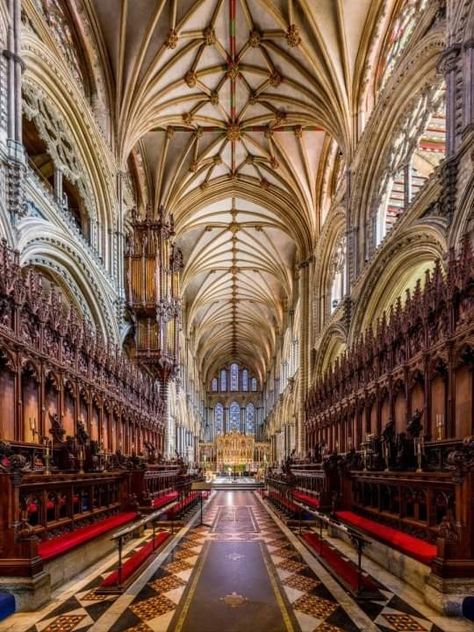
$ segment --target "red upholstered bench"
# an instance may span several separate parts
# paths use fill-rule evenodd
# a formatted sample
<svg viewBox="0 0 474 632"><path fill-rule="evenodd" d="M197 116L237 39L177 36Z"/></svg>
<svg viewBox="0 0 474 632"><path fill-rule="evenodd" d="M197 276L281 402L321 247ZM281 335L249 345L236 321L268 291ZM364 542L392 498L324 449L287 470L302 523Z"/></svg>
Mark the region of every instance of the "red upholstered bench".
<svg viewBox="0 0 474 632"><path fill-rule="evenodd" d="M384 525L358 515L350 511L336 512L336 517L347 524L358 528L382 542L415 559L429 566L437 554L437 546L390 527Z"/></svg>
<svg viewBox="0 0 474 632"><path fill-rule="evenodd" d="M38 554L44 561L48 561L58 556L111 530L119 527L134 520L137 516L137 512L123 512L87 526L79 528L73 531L46 541L42 542L38 545Z"/></svg>
<svg viewBox="0 0 474 632"><path fill-rule="evenodd" d="M121 582L125 581L132 576L135 571L142 565L151 554L167 540L170 535L168 532L161 532L154 537L154 543L152 539L123 564L121 575ZM119 581L119 573L117 569L104 579L101 585L102 588L107 588L118 585Z"/></svg>
<svg viewBox="0 0 474 632"><path fill-rule="evenodd" d="M270 492L270 499L272 499L283 508L288 511L292 513L296 513L296 512L300 511L300 507L299 507L294 503L286 497L282 495L275 492Z"/></svg>
<svg viewBox="0 0 474 632"><path fill-rule="evenodd" d="M178 498L178 494L177 490L172 492L168 493L161 496L155 497L152 502L152 509L158 509L174 501Z"/></svg>
<svg viewBox="0 0 474 632"><path fill-rule="evenodd" d="M359 588L359 576L357 566L349 560L345 558L342 554L323 540L321 541L317 534L308 532L302 535L304 540L310 548L314 550L317 555L322 558L340 580L350 587L353 592ZM375 582L369 577L362 575L361 579L363 588L368 591L378 590Z"/></svg>
<svg viewBox="0 0 474 632"><path fill-rule="evenodd" d="M181 513L191 505L195 501L199 498L197 491L192 491L175 505L169 509L169 514L173 517Z"/></svg>
<svg viewBox="0 0 474 632"><path fill-rule="evenodd" d="M296 490L293 494L293 498L297 501L307 505L316 509L320 507L320 501L316 496L304 493Z"/></svg>

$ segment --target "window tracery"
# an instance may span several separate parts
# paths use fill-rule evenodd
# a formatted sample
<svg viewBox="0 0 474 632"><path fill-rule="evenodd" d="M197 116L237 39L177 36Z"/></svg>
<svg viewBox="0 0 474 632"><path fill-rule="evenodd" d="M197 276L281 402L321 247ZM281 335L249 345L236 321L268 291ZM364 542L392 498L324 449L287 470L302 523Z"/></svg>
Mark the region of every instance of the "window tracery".
<svg viewBox="0 0 474 632"><path fill-rule="evenodd" d="M255 407L253 403L249 403L246 408L246 432L249 434L255 434Z"/></svg>
<svg viewBox="0 0 474 632"><path fill-rule="evenodd" d="M341 236L336 244L331 265L331 275L332 279L331 283L330 300L330 309L331 313L336 309L344 296L345 290L345 279L346 253L346 239L345 235L341 235Z"/></svg>
<svg viewBox="0 0 474 632"><path fill-rule="evenodd" d="M237 364L236 363L232 363L230 367L230 390L233 391L238 391L239 389L239 369Z"/></svg>
<svg viewBox="0 0 474 632"><path fill-rule="evenodd" d="M215 419L215 432L216 436L222 434L223 434L224 409L222 403L217 403L215 407L214 413Z"/></svg>
<svg viewBox="0 0 474 632"><path fill-rule="evenodd" d="M67 127L60 114L47 100L41 90L31 84L24 82L23 87L23 106L25 117L34 124L40 137L45 144L48 152L54 163L54 167L62 172L63 177L69 182L65 184L63 198L60 202L65 211L69 209L70 201L67 194L68 186L75 189L79 197L88 220L96 218L96 211L94 203L94 196L92 192L86 170L81 160L75 143L68 131ZM82 218L81 230L85 230L86 216Z"/></svg>
<svg viewBox="0 0 474 632"><path fill-rule="evenodd" d="M378 195L379 200L375 231L375 242L377 246L393 226L398 218L408 206L428 178L445 155L445 118L444 107L445 91L444 86L428 86L410 102L402 116L387 154L384 176L382 177Z"/></svg>
<svg viewBox="0 0 474 632"><path fill-rule="evenodd" d="M258 388L257 379L251 376L251 372L248 368L240 366L237 362L233 362L229 367L220 369L211 380L209 386L210 392L242 392L257 391Z"/></svg>
<svg viewBox="0 0 474 632"><path fill-rule="evenodd" d="M227 373L226 369L222 369L220 372L220 388L221 392L223 392L227 391Z"/></svg>
<svg viewBox="0 0 474 632"><path fill-rule="evenodd" d="M234 401L230 404L229 411L229 432L240 432L240 407L238 403Z"/></svg>
<svg viewBox="0 0 474 632"><path fill-rule="evenodd" d="M386 84L410 39L417 23L417 16L428 6L428 0L405 0L393 22L384 47L381 58L382 62L379 66L378 90L381 90Z"/></svg>

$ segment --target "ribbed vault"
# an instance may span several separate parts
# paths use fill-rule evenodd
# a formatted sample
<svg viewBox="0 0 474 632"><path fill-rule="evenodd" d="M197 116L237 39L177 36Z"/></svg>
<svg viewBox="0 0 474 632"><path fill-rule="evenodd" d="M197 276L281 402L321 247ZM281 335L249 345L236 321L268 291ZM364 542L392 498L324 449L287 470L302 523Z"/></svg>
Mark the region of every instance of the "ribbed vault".
<svg viewBox="0 0 474 632"><path fill-rule="evenodd" d="M104 62L109 68L111 98L114 104L118 162L133 164L139 211L164 209L175 216L178 239L186 262L181 285L184 293L187 335L194 337L198 366L204 380L215 367L235 358L252 368L263 380L274 356L276 339L283 327L285 309L294 299L294 265L310 255L321 226L321 189L329 147L332 138L348 160L354 144L353 123L370 39L382 3L362 0L356 3L346 0L161 0L89 0L88 9L102 45Z"/></svg>

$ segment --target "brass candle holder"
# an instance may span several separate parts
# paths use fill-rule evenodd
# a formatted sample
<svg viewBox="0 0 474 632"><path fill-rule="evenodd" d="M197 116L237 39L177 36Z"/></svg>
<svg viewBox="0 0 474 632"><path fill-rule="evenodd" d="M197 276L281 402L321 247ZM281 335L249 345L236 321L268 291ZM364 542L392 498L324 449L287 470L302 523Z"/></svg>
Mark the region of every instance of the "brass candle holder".
<svg viewBox="0 0 474 632"><path fill-rule="evenodd" d="M383 460L384 458L385 466L385 471L390 471L389 468L389 447L385 441L382 444Z"/></svg>
<svg viewBox="0 0 474 632"><path fill-rule="evenodd" d="M50 458L51 460L50 452L50 443L48 439L45 439L45 453L44 457L45 465L44 474L47 476L51 475L50 464Z"/></svg>
<svg viewBox="0 0 474 632"><path fill-rule="evenodd" d="M81 446L79 452L79 472L80 474L84 474L84 460L85 462L84 455L84 450L83 446Z"/></svg>
<svg viewBox="0 0 474 632"><path fill-rule="evenodd" d="M417 467L416 472L419 473L423 471L422 468L422 464L423 442L423 438L421 437L417 437L419 438L415 438L415 444L417 463Z"/></svg>

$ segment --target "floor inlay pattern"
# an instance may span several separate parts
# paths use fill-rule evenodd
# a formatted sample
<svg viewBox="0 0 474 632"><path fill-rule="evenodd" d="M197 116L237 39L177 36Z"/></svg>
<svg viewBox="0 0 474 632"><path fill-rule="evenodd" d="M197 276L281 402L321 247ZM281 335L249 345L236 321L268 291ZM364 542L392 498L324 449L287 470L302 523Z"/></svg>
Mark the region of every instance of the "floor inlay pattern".
<svg viewBox="0 0 474 632"><path fill-rule="evenodd" d="M57 605L33 615L24 618L25 624L12 627L0 623L0 631L27 632L167 632L199 630L217 632L284 632L300 630L304 632L355 632L367 630L356 615L359 611L379 632L467 632L470 625L440 618L434 612L431 619L412 607L404 598L380 583L383 600L354 602L347 594L347 599L335 596L348 593L330 591L319 571L298 548L298 528L291 535L267 510L252 491L219 491L206 505L203 518L207 525L191 528L147 579L140 580L135 593L125 600L113 595L97 595L96 588L114 567L114 556L100 567L101 571L86 577L75 594L70 593L64 601L57 597ZM211 546L218 546L218 562L226 576L254 561L256 550L260 550L282 614L280 624L270 628L263 624L267 602L258 603L261 615L255 615L251 625L241 625L247 613L255 604L251 590L244 584L237 588L217 582L216 600L231 613L225 624L216 624L213 608L206 608L194 627L194 615L191 628L181 615L187 607L192 607L193 597L208 551ZM126 558L149 541L152 533L147 533L141 540L129 543ZM99 622L102 616L106 617L113 613L112 624L106 625ZM222 519L223 530L217 528L220 515Z"/></svg>
<svg viewBox="0 0 474 632"><path fill-rule="evenodd" d="M471 623L441 616L433 610L431 619L410 605L407 601L379 582L377 578L371 575L372 580L379 585L382 599L374 600L362 600L357 603L357 607L365 613L379 630L383 632L467 632L470 628ZM299 609L317 619L320 610L314 601L306 597L302 597L292 603L294 608ZM345 631L345 626L330 617L325 622L315 629L319 632L333 632L341 629ZM299 589L300 574L283 578L283 584L291 589ZM273 555L281 557L287 557L279 549L275 547ZM313 593L324 590L324 586L320 585L312 590ZM285 560L277 564L278 568L285 569ZM282 518L285 517L271 506L271 510ZM434 623L441 619L445 621L441 626ZM297 537L299 533L299 527L292 530ZM278 547L278 541L273 544Z"/></svg>

